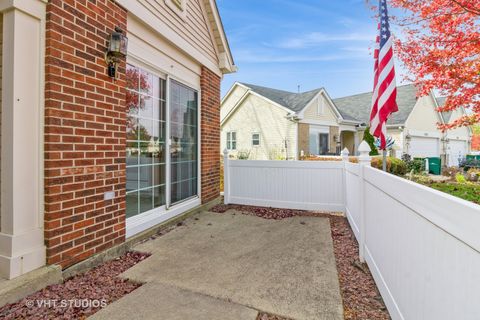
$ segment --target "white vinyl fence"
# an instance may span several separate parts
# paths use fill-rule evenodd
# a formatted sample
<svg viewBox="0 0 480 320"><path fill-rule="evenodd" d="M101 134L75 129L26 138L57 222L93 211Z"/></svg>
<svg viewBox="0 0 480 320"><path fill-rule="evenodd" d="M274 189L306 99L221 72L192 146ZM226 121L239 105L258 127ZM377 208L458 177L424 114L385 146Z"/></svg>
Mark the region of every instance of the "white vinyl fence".
<svg viewBox="0 0 480 320"><path fill-rule="evenodd" d="M369 166L370 161L364 146L359 164L344 162L313 162L239 161L227 160L225 166L225 191L226 201L232 203L291 208L344 211L359 243L361 260L367 262L392 318L407 320L480 320L480 206L375 169Z"/></svg>
<svg viewBox="0 0 480 320"><path fill-rule="evenodd" d="M230 160L227 155L224 159L224 193L225 203L252 205L282 208L312 210L335 211L343 211L345 207L344 203L344 182L343 178L344 164L340 161L327 162L323 161L314 162L286 161L268 161Z"/></svg>

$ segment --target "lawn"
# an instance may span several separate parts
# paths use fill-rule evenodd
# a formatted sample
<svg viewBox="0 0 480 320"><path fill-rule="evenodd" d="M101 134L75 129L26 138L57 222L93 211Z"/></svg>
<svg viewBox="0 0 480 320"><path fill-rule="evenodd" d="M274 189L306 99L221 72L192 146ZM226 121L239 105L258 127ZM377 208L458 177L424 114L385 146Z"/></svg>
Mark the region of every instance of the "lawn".
<svg viewBox="0 0 480 320"><path fill-rule="evenodd" d="M463 184L446 182L444 183L429 183L425 185L435 189L452 195L477 204L480 204L480 184L468 183Z"/></svg>

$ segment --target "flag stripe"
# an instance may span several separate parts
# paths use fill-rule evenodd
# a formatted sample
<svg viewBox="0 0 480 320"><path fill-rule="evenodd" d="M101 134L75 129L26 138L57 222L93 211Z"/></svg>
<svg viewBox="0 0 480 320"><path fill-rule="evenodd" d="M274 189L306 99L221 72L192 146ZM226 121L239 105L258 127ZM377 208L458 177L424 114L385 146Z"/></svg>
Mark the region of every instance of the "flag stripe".
<svg viewBox="0 0 480 320"><path fill-rule="evenodd" d="M376 46L374 54L375 63L374 64L374 88L372 96L372 106L370 118L370 123L371 131L380 141L380 149L386 149L386 123L390 115L394 112L398 111L398 107L396 103L396 97L397 93L395 75L395 70L393 54L393 44L390 30L387 6L386 0L380 0L380 4L379 8L380 12L380 22L378 26L379 34L376 39Z"/></svg>

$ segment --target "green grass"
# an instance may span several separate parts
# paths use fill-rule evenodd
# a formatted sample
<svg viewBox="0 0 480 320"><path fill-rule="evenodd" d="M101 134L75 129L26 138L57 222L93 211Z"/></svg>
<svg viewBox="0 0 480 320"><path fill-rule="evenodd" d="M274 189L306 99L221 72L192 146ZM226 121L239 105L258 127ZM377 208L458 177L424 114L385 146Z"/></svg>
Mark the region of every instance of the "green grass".
<svg viewBox="0 0 480 320"><path fill-rule="evenodd" d="M444 192L449 194L480 205L480 184L468 184L446 183L429 183L428 186L440 191Z"/></svg>

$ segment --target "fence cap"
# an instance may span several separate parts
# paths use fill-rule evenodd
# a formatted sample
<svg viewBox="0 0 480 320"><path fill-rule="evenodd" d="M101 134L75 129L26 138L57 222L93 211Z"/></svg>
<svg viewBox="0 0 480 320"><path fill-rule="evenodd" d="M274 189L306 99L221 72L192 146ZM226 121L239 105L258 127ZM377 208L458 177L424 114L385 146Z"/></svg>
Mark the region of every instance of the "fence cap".
<svg viewBox="0 0 480 320"><path fill-rule="evenodd" d="M372 150L371 149L369 145L366 141L361 141L363 142L359 145L358 150L361 153L368 153Z"/></svg>
<svg viewBox="0 0 480 320"><path fill-rule="evenodd" d="M225 148L223 152L224 155L227 156L229 152L227 148Z"/></svg>
<svg viewBox="0 0 480 320"><path fill-rule="evenodd" d="M349 151L348 148L345 147L341 152L341 156L347 156L349 155Z"/></svg>

